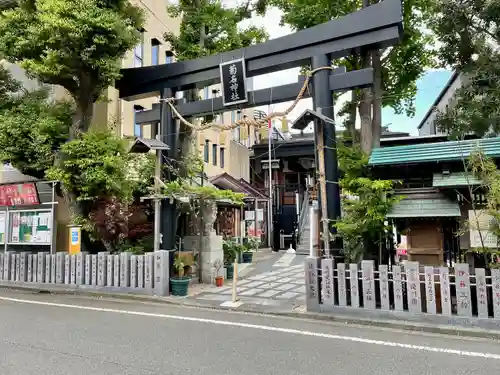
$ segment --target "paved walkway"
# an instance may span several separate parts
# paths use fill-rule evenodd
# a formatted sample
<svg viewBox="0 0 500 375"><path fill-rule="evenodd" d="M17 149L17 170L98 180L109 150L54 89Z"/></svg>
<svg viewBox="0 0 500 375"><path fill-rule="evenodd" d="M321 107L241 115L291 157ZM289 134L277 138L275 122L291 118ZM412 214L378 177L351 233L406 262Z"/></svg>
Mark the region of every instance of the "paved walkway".
<svg viewBox="0 0 500 375"><path fill-rule="evenodd" d="M276 253L265 262L260 264L243 279L238 281L237 286L237 293L243 303L247 303L274 306L287 306L291 307L296 306L303 305L305 300L305 289L304 256L284 253ZM220 288L213 286L203 289L203 291L192 298L199 300L205 300L225 302L231 300L232 288L230 284ZM267 271L261 271L267 267Z"/></svg>

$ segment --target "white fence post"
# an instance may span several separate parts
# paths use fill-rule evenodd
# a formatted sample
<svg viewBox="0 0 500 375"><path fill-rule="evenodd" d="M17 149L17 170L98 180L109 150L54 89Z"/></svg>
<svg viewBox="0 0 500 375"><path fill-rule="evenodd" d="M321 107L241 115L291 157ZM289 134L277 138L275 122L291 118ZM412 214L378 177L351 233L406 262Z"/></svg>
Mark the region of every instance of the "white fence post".
<svg viewBox="0 0 500 375"><path fill-rule="evenodd" d="M321 283L322 297L322 303L324 308L328 310L333 310L335 304L334 283L334 263L333 259L329 258L322 258L321 261L322 279Z"/></svg>
<svg viewBox="0 0 500 375"><path fill-rule="evenodd" d="M155 252L155 294L159 296L168 296L169 294L170 281L169 280L169 252L165 250L160 250Z"/></svg>
<svg viewBox="0 0 500 375"><path fill-rule="evenodd" d="M97 273L98 259L96 254L92 254L91 257L91 285L96 286L97 286Z"/></svg>
<svg viewBox="0 0 500 375"><path fill-rule="evenodd" d="M365 260L361 262L362 273L363 299L363 307L369 309L373 310L376 306L375 293L374 268L374 262L369 260Z"/></svg>
<svg viewBox="0 0 500 375"><path fill-rule="evenodd" d="M403 311L403 294L402 277L402 273L401 266L397 265L394 265L393 267L392 265L393 283L394 303L394 307L395 311Z"/></svg>
<svg viewBox="0 0 500 375"><path fill-rule="evenodd" d="M113 264L114 266L114 261L115 257L113 255L109 255L107 258L107 266L106 285L110 287L111 286L113 286L114 276L114 269Z"/></svg>
<svg viewBox="0 0 500 375"><path fill-rule="evenodd" d="M381 309L385 310L389 310L390 308L389 289L389 282L388 265L379 265L379 287L380 293Z"/></svg>
<svg viewBox="0 0 500 375"><path fill-rule="evenodd" d="M426 296L426 312L430 314L436 314L436 305L435 286L434 271L434 267L430 266L425 266L424 269L425 284Z"/></svg>
<svg viewBox="0 0 500 375"><path fill-rule="evenodd" d="M138 255L137 266L137 284L138 288L143 289L145 284L144 283L144 265L145 257L144 255L140 255L139 257Z"/></svg>
<svg viewBox="0 0 500 375"><path fill-rule="evenodd" d="M98 254L98 267L97 265L98 271L98 277L97 284L100 286L105 286L107 283L107 260L109 253L110 252L101 252L99 253Z"/></svg>
<svg viewBox="0 0 500 375"><path fill-rule="evenodd" d="M130 287L133 288L137 288L137 263L138 259L137 255L132 255L130 258Z"/></svg>
<svg viewBox="0 0 500 375"><path fill-rule="evenodd" d="M455 282L457 302L457 315L462 316L468 317L472 317L471 295L470 284L470 280L469 265L467 264L460 263L455 265Z"/></svg>
<svg viewBox="0 0 500 375"><path fill-rule="evenodd" d="M65 279L64 274L65 276L65 268L64 270L65 264L65 254L61 252L60 253L56 253L56 283L59 284L64 284Z"/></svg>
<svg viewBox="0 0 500 375"><path fill-rule="evenodd" d="M496 319L500 319L500 269L496 268L492 269L491 270L491 276L493 292L493 306L494 318Z"/></svg>
<svg viewBox="0 0 500 375"><path fill-rule="evenodd" d="M359 285L358 272L358 268L357 264L351 264L350 263L349 268L350 287L351 307L356 307L356 308L360 306Z"/></svg>
<svg viewBox="0 0 500 375"><path fill-rule="evenodd" d="M337 280L338 290L339 306L343 307L347 306L346 275L346 267L345 263L338 263L337 266Z"/></svg>
<svg viewBox="0 0 500 375"><path fill-rule="evenodd" d="M478 318L488 318L487 290L486 277L485 269L481 268L476 268L475 270L476 290L476 294L478 314Z"/></svg>
<svg viewBox="0 0 500 375"><path fill-rule="evenodd" d="M319 286L318 269L320 265L320 258L316 257L307 257L305 261L306 292L306 307L308 311L320 311L320 293Z"/></svg>
<svg viewBox="0 0 500 375"><path fill-rule="evenodd" d="M22 252L20 255L20 281L22 282L26 282L27 280L27 254L26 252Z"/></svg>
<svg viewBox="0 0 500 375"><path fill-rule="evenodd" d="M70 284L74 285L75 283L76 285L76 263L77 261L76 254L72 254L74 255L70 255Z"/></svg>

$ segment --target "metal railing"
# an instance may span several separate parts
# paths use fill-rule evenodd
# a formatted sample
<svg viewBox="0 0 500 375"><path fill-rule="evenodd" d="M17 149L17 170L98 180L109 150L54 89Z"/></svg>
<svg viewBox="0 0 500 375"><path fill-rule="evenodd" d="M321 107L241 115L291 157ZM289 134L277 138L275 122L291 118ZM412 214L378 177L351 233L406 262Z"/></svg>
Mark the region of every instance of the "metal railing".
<svg viewBox="0 0 500 375"><path fill-rule="evenodd" d="M304 225L305 225L308 213L309 201L310 198L308 189L306 189L304 195L304 197L301 203L300 207L300 211L297 228L297 244L300 243L301 234L303 231Z"/></svg>

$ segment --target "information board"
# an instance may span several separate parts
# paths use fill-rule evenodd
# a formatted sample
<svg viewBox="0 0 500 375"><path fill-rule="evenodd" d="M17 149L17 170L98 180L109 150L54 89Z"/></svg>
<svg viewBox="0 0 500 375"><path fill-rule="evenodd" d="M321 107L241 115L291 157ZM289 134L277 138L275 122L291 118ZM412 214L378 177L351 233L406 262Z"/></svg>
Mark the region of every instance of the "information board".
<svg viewBox="0 0 500 375"><path fill-rule="evenodd" d="M13 211L9 213L9 231L10 235L9 242L11 244L50 244L52 239L52 218L51 211L39 210L37 211Z"/></svg>
<svg viewBox="0 0 500 375"><path fill-rule="evenodd" d="M1 211L0 214L0 244L4 244L5 242L5 238L6 220L6 213L5 211Z"/></svg>
<svg viewBox="0 0 500 375"><path fill-rule="evenodd" d="M479 247L494 248L498 247L498 238L492 233L490 229L493 223L493 217L484 210L476 210L476 212L473 210L469 210L468 214L469 216L469 222L470 228L469 232L470 236L470 246L473 248Z"/></svg>

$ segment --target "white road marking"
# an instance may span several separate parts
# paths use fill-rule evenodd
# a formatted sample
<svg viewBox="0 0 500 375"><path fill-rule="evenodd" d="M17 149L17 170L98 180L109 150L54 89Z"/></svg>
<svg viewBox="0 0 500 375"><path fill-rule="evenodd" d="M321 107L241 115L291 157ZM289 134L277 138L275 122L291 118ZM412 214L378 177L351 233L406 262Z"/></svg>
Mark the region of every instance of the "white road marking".
<svg viewBox="0 0 500 375"><path fill-rule="evenodd" d="M450 354L461 356L500 360L500 354L465 351L459 350L418 345L407 344L387 341L375 340L357 337L345 336L316 332L254 324L235 322L220 320L192 317L134 311L95 307L38 301L13 298L0 296L0 300L21 303L46 306L103 312L115 313L127 315L141 316L159 318L205 323L237 327L284 333L346 341L382 346L402 348L411 350Z"/></svg>
<svg viewBox="0 0 500 375"><path fill-rule="evenodd" d="M273 264L273 267L288 267L292 262L296 256L297 255L293 254L285 253L278 261Z"/></svg>

